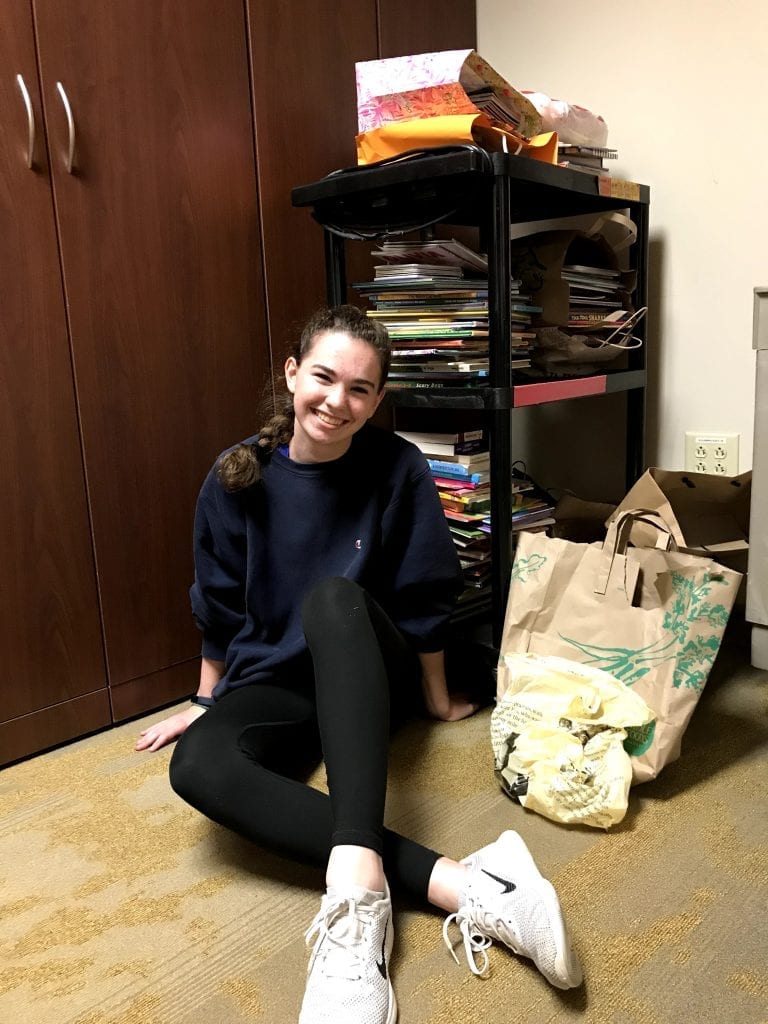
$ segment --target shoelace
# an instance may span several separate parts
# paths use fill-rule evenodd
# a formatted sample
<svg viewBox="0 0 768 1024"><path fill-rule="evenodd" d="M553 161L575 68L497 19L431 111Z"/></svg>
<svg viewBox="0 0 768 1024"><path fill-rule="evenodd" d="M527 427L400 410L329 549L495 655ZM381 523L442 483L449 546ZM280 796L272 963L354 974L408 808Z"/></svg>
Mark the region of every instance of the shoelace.
<svg viewBox="0 0 768 1024"><path fill-rule="evenodd" d="M316 935L314 947L308 967L310 973L325 938L333 948L344 949L348 958L345 970L338 974L356 981L362 974L360 968L361 960L359 955L352 947L361 941L363 929L372 922L365 918L371 918L375 913L374 908L364 904L359 904L354 898L345 897L321 909L305 934L305 942L309 946ZM358 972L353 974L352 967Z"/></svg>
<svg viewBox="0 0 768 1024"><path fill-rule="evenodd" d="M492 939L472 927L472 922L462 909L446 918L443 925L443 938L446 945L457 964L460 962L449 936L450 925L454 923L458 926L462 936L465 955L471 971L478 976L482 976L487 972L489 963L488 956L486 951L492 944ZM476 956L481 955L481 966L478 967Z"/></svg>

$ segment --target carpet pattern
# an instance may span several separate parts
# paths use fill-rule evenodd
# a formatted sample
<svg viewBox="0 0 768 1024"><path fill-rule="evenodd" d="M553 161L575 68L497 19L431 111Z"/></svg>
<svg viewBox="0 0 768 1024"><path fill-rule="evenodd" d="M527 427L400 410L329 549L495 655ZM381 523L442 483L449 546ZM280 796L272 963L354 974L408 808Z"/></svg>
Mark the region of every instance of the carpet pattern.
<svg viewBox="0 0 768 1024"><path fill-rule="evenodd" d="M542 870L558 889L587 978L582 989L564 993L551 989L529 963L493 946L490 977L480 980L453 962L441 939L442 915L422 906L396 902L393 976L402 1024L507 1024L675 1024L696 1020L768 1024L768 814L768 674L748 668L745 648L723 649L687 734L682 757L657 780L632 791L627 818L608 833L557 825L522 809L502 794L493 778L488 710L462 723L413 722L397 736L393 745L387 824L452 856L464 856L508 827L521 831ZM5 769L0 778L0 1021L29 1024L281 1024L297 1020L307 960L303 936L319 904L320 871L286 864L207 821L177 799L167 784L168 749L150 756L131 750L139 729L165 716L162 712ZM321 770L312 783L324 785Z"/></svg>

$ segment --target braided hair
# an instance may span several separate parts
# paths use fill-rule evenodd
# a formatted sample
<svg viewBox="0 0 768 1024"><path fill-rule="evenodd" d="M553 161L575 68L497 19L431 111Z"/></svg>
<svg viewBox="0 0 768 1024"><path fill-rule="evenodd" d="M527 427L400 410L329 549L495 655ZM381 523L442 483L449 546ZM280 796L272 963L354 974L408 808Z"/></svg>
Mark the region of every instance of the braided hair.
<svg viewBox="0 0 768 1024"><path fill-rule="evenodd" d="M220 458L217 467L217 477L226 491L235 492L251 486L260 480L262 467L269 459L273 451L281 445L289 443L293 435L295 415L292 395L287 389L284 374L275 378L274 387L269 387L265 404L268 416L254 443L241 444ZM384 387L388 374L391 355L390 341L386 328L353 305L345 304L319 310L310 317L289 353L298 365L309 352L320 335L334 331L343 332L370 345L378 355L381 369L380 390Z"/></svg>

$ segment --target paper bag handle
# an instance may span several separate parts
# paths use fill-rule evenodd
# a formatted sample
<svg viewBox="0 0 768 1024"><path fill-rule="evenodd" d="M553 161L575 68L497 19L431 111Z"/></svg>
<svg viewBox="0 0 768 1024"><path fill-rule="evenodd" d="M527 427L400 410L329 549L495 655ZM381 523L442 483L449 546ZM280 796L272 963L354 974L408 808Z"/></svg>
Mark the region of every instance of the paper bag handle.
<svg viewBox="0 0 768 1024"><path fill-rule="evenodd" d="M602 548L602 555L595 581L594 592L603 596L607 594L610 582L617 570L617 558L621 559L619 564L623 569L623 584L622 588L628 600L633 592L636 579L636 572L634 581L627 580L626 570L626 558L624 557L633 520L625 517L617 517L609 526Z"/></svg>
<svg viewBox="0 0 768 1024"><path fill-rule="evenodd" d="M628 547L634 522L644 523L653 527L658 531L655 547L661 550L677 550L678 545L669 527L661 515L653 509L637 508L622 511L609 526L604 547L608 546L609 538L614 527L618 538L618 553L624 554Z"/></svg>
<svg viewBox="0 0 768 1024"><path fill-rule="evenodd" d="M617 253L629 248L636 241L638 230L634 221L626 215L616 210L599 217L587 232L590 237L601 235L612 249ZM605 229L613 225L620 230L608 234Z"/></svg>
<svg viewBox="0 0 768 1024"><path fill-rule="evenodd" d="M657 542L655 546L661 550L676 550L677 545L662 517L652 509L630 509L623 512L610 523L603 546L600 567L595 580L594 593L605 596L608 592L610 583L621 567L623 574L621 589L628 602L630 601L636 585L640 567L634 562L630 563L626 556L633 525L637 522L642 522L652 526L658 530Z"/></svg>

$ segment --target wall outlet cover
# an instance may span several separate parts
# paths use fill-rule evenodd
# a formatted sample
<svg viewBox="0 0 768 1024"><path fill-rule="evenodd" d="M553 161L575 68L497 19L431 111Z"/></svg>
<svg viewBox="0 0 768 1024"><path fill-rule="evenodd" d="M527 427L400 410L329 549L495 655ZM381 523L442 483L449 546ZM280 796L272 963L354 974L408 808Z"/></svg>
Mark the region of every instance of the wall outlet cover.
<svg viewBox="0 0 768 1024"><path fill-rule="evenodd" d="M688 431L685 435L685 456L684 469L691 472L707 473L732 477L739 474L739 434L734 432L700 431Z"/></svg>

